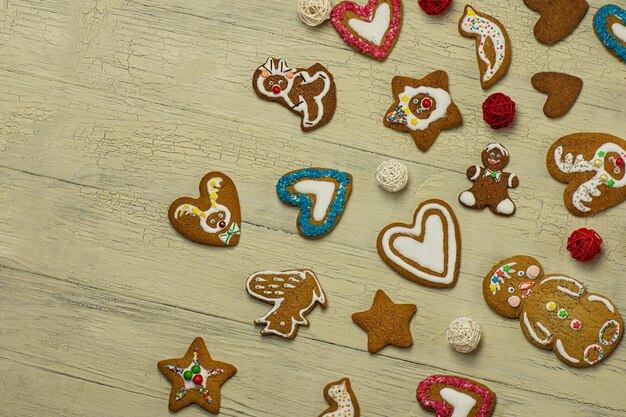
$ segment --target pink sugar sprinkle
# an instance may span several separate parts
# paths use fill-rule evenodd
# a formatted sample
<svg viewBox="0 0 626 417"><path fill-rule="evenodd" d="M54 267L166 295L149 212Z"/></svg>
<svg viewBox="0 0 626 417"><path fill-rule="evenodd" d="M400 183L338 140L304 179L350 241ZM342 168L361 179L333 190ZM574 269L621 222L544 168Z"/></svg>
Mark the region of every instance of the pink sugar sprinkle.
<svg viewBox="0 0 626 417"><path fill-rule="evenodd" d="M479 394L483 399L478 413L474 417L488 417L492 404L495 399L492 393L484 387L473 382L460 377L440 375L433 375L419 383L417 391L417 400L423 406L436 412L436 417L448 417L452 415L454 409L445 401L436 401L429 398L429 389L432 384L444 384L452 388L458 388L461 390L473 392Z"/></svg>

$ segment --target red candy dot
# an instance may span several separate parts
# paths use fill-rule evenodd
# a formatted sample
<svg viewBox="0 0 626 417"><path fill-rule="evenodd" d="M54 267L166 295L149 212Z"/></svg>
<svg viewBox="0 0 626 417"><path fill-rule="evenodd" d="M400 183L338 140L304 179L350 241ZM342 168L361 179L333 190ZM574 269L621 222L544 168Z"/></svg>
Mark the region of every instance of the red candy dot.
<svg viewBox="0 0 626 417"><path fill-rule="evenodd" d="M274 85L272 88L272 92L275 94L279 94L281 92L281 88L277 85Z"/></svg>
<svg viewBox="0 0 626 417"><path fill-rule="evenodd" d="M588 262L594 259L596 255L601 251L602 239L594 230L584 228L580 228L572 233L568 239L567 246L567 250L570 251L572 257L581 262Z"/></svg>
<svg viewBox="0 0 626 417"><path fill-rule="evenodd" d="M418 4L425 13L429 15L439 15L446 11L450 6L453 0L418 0Z"/></svg>
<svg viewBox="0 0 626 417"><path fill-rule="evenodd" d="M482 105L483 113L483 118L492 129L499 129L507 127L513 122L515 114L516 106L511 98L501 93L494 93L487 98Z"/></svg>
<svg viewBox="0 0 626 417"><path fill-rule="evenodd" d="M624 165L624 160L621 158L617 158L615 161L615 165L620 167Z"/></svg>
<svg viewBox="0 0 626 417"><path fill-rule="evenodd" d="M196 374L193 378L192 380L194 384L198 385L202 385L203 381L203 379L202 375L198 374Z"/></svg>
<svg viewBox="0 0 626 417"><path fill-rule="evenodd" d="M430 108L432 105L432 101L428 98L424 98L422 101L422 107L425 108Z"/></svg>

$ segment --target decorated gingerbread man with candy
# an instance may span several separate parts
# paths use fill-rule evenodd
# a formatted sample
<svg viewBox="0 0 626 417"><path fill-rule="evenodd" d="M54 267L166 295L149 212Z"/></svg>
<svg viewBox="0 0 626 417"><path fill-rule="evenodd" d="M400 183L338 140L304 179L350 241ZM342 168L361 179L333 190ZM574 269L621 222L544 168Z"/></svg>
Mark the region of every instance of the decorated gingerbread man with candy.
<svg viewBox="0 0 626 417"><path fill-rule="evenodd" d="M515 256L504 260L495 265L483 281L483 295L490 308L500 315L507 318L519 318L522 330L527 339L537 347L547 350L553 350L559 359L569 366L581 368L592 366L607 358L618 344L623 332L623 320L612 302L602 295L589 293L585 287L575 279L559 274L550 274L544 275L542 266L535 258L528 256Z"/></svg>
<svg viewBox="0 0 626 417"><path fill-rule="evenodd" d="M476 165L469 167L466 173L468 179L474 182L473 186L459 195L459 202L464 205L471 208L481 209L488 206L494 213L506 216L514 215L515 209L515 205L509 197L508 188L515 188L519 186L519 179L515 174L501 171L509 164L509 154L506 148L498 143L491 143L484 148L481 156L484 167Z"/></svg>

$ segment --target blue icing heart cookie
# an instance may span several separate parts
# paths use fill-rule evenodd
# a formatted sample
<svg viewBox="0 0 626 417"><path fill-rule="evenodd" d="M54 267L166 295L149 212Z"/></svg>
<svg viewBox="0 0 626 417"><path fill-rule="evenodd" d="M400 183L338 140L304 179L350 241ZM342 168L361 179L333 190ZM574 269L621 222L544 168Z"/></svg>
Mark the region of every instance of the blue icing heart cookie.
<svg viewBox="0 0 626 417"><path fill-rule="evenodd" d="M615 5L605 5L599 9L594 18L594 28L597 35L606 47L622 61L626 63L626 11Z"/></svg>
<svg viewBox="0 0 626 417"><path fill-rule="evenodd" d="M303 237L310 238L320 238L331 232L340 220L349 197L352 186L352 176L347 173L332 169L314 168L307 168L290 172L281 177L275 187L280 200L287 204L301 207L297 222L298 230Z"/></svg>

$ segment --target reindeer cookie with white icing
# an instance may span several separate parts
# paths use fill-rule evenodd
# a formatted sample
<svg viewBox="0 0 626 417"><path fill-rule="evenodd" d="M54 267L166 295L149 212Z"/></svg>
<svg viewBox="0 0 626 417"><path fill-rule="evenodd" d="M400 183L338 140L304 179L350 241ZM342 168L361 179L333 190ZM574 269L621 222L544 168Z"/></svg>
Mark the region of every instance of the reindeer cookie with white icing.
<svg viewBox="0 0 626 417"><path fill-rule="evenodd" d="M601 133L578 133L566 136L554 142L547 153L546 162L549 173L557 180L568 184L564 191L564 202L569 211L576 216L590 216L620 203L626 199L626 141L613 135Z"/></svg>
<svg viewBox="0 0 626 417"><path fill-rule="evenodd" d="M480 81L483 89L488 89L504 76L508 70L511 58L511 46L510 39L506 30L500 21L491 16L481 13L477 11L469 5L466 5L464 13L458 24L458 30L462 36L475 38L476 44L476 51L480 72Z"/></svg>
<svg viewBox="0 0 626 417"><path fill-rule="evenodd" d="M199 184L200 198L184 197L176 199L170 206L168 213L169 220L175 230L187 238L198 243L214 246L234 246L238 244L241 228L241 214L237 190L233 181L226 175L220 172L210 172L203 177Z"/></svg>
<svg viewBox="0 0 626 417"><path fill-rule="evenodd" d="M544 275L542 266L536 259L529 256L515 256L504 260L495 265L483 281L483 295L489 307L500 315L507 318L519 318L523 333L532 344L546 350L553 350L558 358L567 365L579 368L590 367L606 359L619 343L623 332L623 320L613 303L604 296L588 292L586 288L575 279L559 274L550 274Z"/></svg>
<svg viewBox="0 0 626 417"><path fill-rule="evenodd" d="M336 89L333 77L323 65L317 63L308 68L292 68L287 65L284 59L276 59L269 57L266 62L255 71L252 82L256 94L262 99L276 102L288 108L293 112L301 116L301 130L310 131L324 125L330 121L335 111L336 105Z"/></svg>
<svg viewBox="0 0 626 417"><path fill-rule="evenodd" d="M319 415L319 417L360 417L360 409L355 395L351 388L349 378L344 378L340 380L329 384L324 389L324 395L327 401L331 406Z"/></svg>

